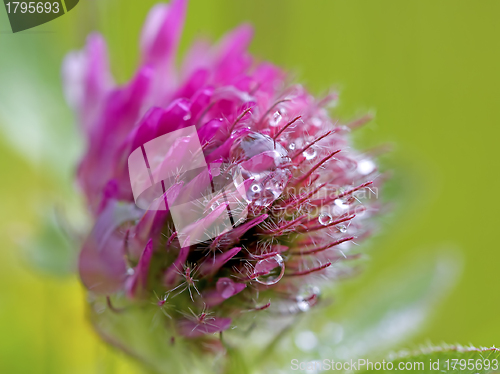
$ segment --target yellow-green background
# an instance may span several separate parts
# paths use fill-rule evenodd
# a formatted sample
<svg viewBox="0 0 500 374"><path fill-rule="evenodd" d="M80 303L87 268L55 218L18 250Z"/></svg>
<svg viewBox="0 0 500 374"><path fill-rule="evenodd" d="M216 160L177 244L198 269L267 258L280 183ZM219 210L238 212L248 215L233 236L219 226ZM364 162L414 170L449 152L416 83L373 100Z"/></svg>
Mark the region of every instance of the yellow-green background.
<svg viewBox="0 0 500 374"><path fill-rule="evenodd" d="M429 257L442 248L450 249L463 262L461 277L451 292L436 309L425 327L408 343L441 342L490 346L500 344L500 297L499 194L500 72L500 2L492 0L341 0L192 0L190 5L181 47L182 52L195 35L207 34L215 38L245 20L255 25L256 35L250 50L261 58L285 66L318 95L333 86L340 88L341 98L337 113L346 120L368 111L376 112L376 119L357 135L358 144L363 147L392 142L394 151L384 158L385 167L395 174L390 193L397 190L393 217L384 220L385 226L370 251L371 260L363 278L367 282L395 266L410 265L415 256ZM34 111L33 118L44 117L55 130L50 152L43 134L31 129L30 120L0 134L0 245L0 373L114 373L135 372L129 363L110 353L94 336L84 317L83 293L76 277L60 278L45 275L28 267L18 244L37 229L41 204L58 196L60 190L71 188L68 170L63 170L61 179L46 166L54 160L75 157L57 153L57 146L75 135L68 109L26 105L25 112ZM0 9L0 102L7 102L9 91L22 89L44 102L48 96L55 97L51 105L65 106L60 87L59 69L62 58L68 50L82 47L86 33L96 29L104 33L109 43L113 70L119 82L123 82L131 76L138 59L138 32L153 0L81 0L79 5L68 14L46 25L14 35L10 33L5 12ZM12 145L12 131L27 142ZM0 117L0 125L7 130L11 116ZM362 281L350 285L354 292L364 287Z"/></svg>

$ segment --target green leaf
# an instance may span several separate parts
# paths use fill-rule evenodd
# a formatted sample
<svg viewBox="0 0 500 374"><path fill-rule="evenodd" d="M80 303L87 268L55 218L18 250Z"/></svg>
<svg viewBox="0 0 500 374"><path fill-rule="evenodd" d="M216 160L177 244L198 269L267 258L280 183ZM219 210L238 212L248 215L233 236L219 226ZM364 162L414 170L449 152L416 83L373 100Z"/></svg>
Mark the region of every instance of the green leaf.
<svg viewBox="0 0 500 374"><path fill-rule="evenodd" d="M443 347L435 347L425 348L415 352L401 352L397 354L391 359L386 362L387 371L404 370L405 372L432 373L451 373L455 374L462 373L479 374L497 372L500 368L500 349L496 348L483 348L452 346L447 346ZM370 367L366 370L360 371L360 373L364 373L381 372L374 367Z"/></svg>
<svg viewBox="0 0 500 374"><path fill-rule="evenodd" d="M323 357L335 357L339 359L348 359L360 357L371 357L385 354L421 331L439 302L443 299L455 282L460 268L457 254L446 251L439 251L431 257L427 254L374 279L359 279L362 289L353 295L340 289L336 298L337 302L333 303L329 311L312 311L317 315L312 317L312 330L316 334L319 350L325 351L321 353L316 349L311 351L320 353L311 359L319 359ZM322 317L319 313L330 317L329 321Z"/></svg>

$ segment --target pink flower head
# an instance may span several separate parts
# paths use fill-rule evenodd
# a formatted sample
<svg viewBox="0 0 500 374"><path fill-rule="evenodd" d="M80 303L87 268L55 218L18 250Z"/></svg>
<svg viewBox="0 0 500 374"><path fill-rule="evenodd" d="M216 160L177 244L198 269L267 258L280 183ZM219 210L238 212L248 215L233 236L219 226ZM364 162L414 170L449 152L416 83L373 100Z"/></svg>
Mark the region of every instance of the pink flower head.
<svg viewBox="0 0 500 374"><path fill-rule="evenodd" d="M175 330L171 333L194 339L223 331L234 325L245 312L262 313L268 309L296 313L307 310L319 301L319 285L349 271L346 261L354 259L352 241L368 233L367 219L375 210L372 181L377 169L370 157L354 150L349 143L350 127L329 118L327 107L336 95L317 100L300 85L289 85L282 70L268 62L257 62L246 50L252 38L252 29L246 24L234 30L215 46L195 42L178 68L174 62L186 12L187 0L174 0L168 5L157 5L150 11L141 38L141 65L130 82L122 86L112 83L105 43L99 34L90 35L84 50L67 56L63 69L68 100L75 110L87 141L87 149L78 169L78 180L96 222L81 251L79 269L83 283L93 296L117 300L127 305L138 305L158 294L158 300L150 308L163 308L174 305L168 312ZM187 181L175 182L154 201L168 201L162 209L142 209L136 206L129 173L129 156L158 137L191 127L197 133L206 165L221 164L232 170L237 167L243 179L238 191L244 199L245 216L230 229L197 243L182 239L173 221L173 202L177 203L189 192L209 186L213 180L196 176ZM213 225L229 209L238 210L231 198L222 203L215 198L200 208L210 212L188 230L193 235L199 227ZM176 167L185 161L182 146L178 145L161 155L160 163Z"/></svg>

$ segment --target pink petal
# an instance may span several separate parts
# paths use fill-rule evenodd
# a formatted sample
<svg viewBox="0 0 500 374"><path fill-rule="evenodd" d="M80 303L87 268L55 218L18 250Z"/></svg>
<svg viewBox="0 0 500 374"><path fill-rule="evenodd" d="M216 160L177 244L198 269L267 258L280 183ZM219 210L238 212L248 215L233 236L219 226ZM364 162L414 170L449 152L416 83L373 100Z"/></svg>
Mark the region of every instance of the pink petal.
<svg viewBox="0 0 500 374"><path fill-rule="evenodd" d="M221 278L217 281L216 288L217 290L224 299L227 299L242 291L246 286L246 285L241 283L237 283L233 281L229 278Z"/></svg>
<svg viewBox="0 0 500 374"><path fill-rule="evenodd" d="M63 63L62 72L66 99L71 106L78 112L85 131L89 132L94 125L102 109L102 105L113 84L113 80L109 68L106 44L103 38L100 34L92 34L87 38L87 42L84 50L70 53L66 56Z"/></svg>
<svg viewBox="0 0 500 374"><path fill-rule="evenodd" d="M141 39L141 50L145 64L160 65L168 65L174 63L179 40L181 35L184 23L187 6L187 0L174 0L169 4L158 4L151 9L145 22L145 26L142 32Z"/></svg>
<svg viewBox="0 0 500 374"><path fill-rule="evenodd" d="M204 111L210 103L213 93L213 87L206 87L201 89L194 94L192 101L191 111L193 122L194 123L199 120L201 121L200 115L204 113Z"/></svg>
<svg viewBox="0 0 500 374"><path fill-rule="evenodd" d="M196 39L193 43L189 49L186 53L182 63L181 72L183 78L188 78L198 70L210 70L212 61L211 52L211 45L210 41L203 39Z"/></svg>
<svg viewBox="0 0 500 374"><path fill-rule="evenodd" d="M205 69L200 69L193 73L191 76L181 88L174 96L179 97L189 98L193 96L197 91L203 88L207 81L209 76L209 71Z"/></svg>
<svg viewBox="0 0 500 374"><path fill-rule="evenodd" d="M238 283L233 281L229 278L223 277L218 280L216 285L216 289L209 290L203 293L203 301L207 307L212 307L218 305L223 302L227 299L237 294L247 287L242 283Z"/></svg>
<svg viewBox="0 0 500 374"><path fill-rule="evenodd" d="M198 135L200 139L200 143L203 144L213 139L216 133L220 130L223 123L223 119L221 118L216 118L209 121L202 126L198 131Z"/></svg>
<svg viewBox="0 0 500 374"><path fill-rule="evenodd" d="M207 163L211 163L221 158L224 159L228 159L231 148L235 141L239 138L251 132L249 129L242 129L235 132L221 145L216 149L206 156Z"/></svg>
<svg viewBox="0 0 500 374"><path fill-rule="evenodd" d="M191 122L191 111L190 113L191 106L191 102L187 99L181 98L173 101L165 110L159 121L158 126L157 137L185 127L189 126Z"/></svg>
<svg viewBox="0 0 500 374"><path fill-rule="evenodd" d="M226 35L219 45L219 49L217 55L217 60L215 68L215 81L223 84L231 82L234 78L243 73L251 64L251 59L247 51L247 49L253 37L253 28L249 25L241 25L230 33Z"/></svg>
<svg viewBox="0 0 500 374"><path fill-rule="evenodd" d="M231 239L236 240L242 237L245 232L258 225L264 221L268 218L268 214L263 214L235 228L227 234Z"/></svg>
<svg viewBox="0 0 500 374"><path fill-rule="evenodd" d="M279 164L280 159L276 157L277 151L265 151L254 156L248 160L241 163L240 166L244 169L251 172L257 173L261 173L261 172L275 169Z"/></svg>
<svg viewBox="0 0 500 374"><path fill-rule="evenodd" d="M126 163L120 169L116 163L120 161L119 152L122 148L121 144L138 119L144 99L148 91L151 76L149 69L141 69L132 82L124 87L116 89L108 95L103 112L92 131L88 140L89 144L86 156L80 165L78 172L78 178L89 200L93 212L96 213L102 198L102 192L108 181L114 178L118 180L119 189L118 194L120 199L129 200L131 196L130 184L122 181L126 168L123 170Z"/></svg>
<svg viewBox="0 0 500 374"><path fill-rule="evenodd" d="M223 203L212 211L201 218L197 219L200 216L196 213L194 217L190 217L190 223L182 227L176 227L181 245L186 245L187 246L205 241L212 237L210 235L214 229L214 228L222 230L222 233L226 232L231 229L229 218L227 212L227 204ZM174 206L171 210L175 221L180 214L184 214L184 212L178 211L177 212ZM226 223L229 223L229 227L227 227Z"/></svg>
<svg viewBox="0 0 500 374"><path fill-rule="evenodd" d="M127 267L124 258L127 235L127 231L122 227L125 223L134 221L139 218L140 213L133 204L122 205L114 201L109 203L107 207L97 219L95 226L84 244L79 256L79 271L83 284L90 290L96 293L105 295L113 293L121 289L125 281L127 274Z"/></svg>
<svg viewBox="0 0 500 374"><path fill-rule="evenodd" d="M134 274L129 280L127 287L127 295L132 298L134 298L140 290L140 288L144 290L147 285L149 268L153 252L153 246L151 238L147 244L141 256L138 264L134 270Z"/></svg>
<svg viewBox="0 0 500 374"><path fill-rule="evenodd" d="M149 13L141 37L141 48L143 59L143 65L149 65L153 67L155 76L154 85L149 96L149 106L163 106L171 100L171 95L176 91L178 76L175 71L175 61L178 44L183 28L187 4L187 0L174 0L169 4L159 4L153 7Z"/></svg>
<svg viewBox="0 0 500 374"><path fill-rule="evenodd" d="M131 259L135 259L139 258L141 252L144 247L150 238L154 238L158 236L163 228L165 220L169 213L168 209L157 209L156 204L161 203L166 200L174 201L182 189L182 183L173 186L154 202L152 208L144 212L142 216L130 234L128 244L129 248L128 249Z"/></svg>
<svg viewBox="0 0 500 374"><path fill-rule="evenodd" d="M231 259L238 253L239 253L242 247L234 247L226 252L216 255L215 258L211 256L206 259L200 266L199 274L200 278L207 276L212 275L218 271L223 265Z"/></svg>

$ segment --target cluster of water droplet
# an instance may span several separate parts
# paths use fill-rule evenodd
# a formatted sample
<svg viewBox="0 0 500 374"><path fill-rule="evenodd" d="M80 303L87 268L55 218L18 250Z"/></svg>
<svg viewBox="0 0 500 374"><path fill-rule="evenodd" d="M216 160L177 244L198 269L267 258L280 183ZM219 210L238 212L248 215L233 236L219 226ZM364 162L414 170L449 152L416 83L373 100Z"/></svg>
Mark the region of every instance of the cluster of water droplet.
<svg viewBox="0 0 500 374"><path fill-rule="evenodd" d="M258 282L265 285L272 285L278 283L284 275L285 268L284 261L281 255L278 254L272 257L258 261L255 266L254 270L254 274L259 275L254 279Z"/></svg>
<svg viewBox="0 0 500 374"><path fill-rule="evenodd" d="M241 171L243 178L249 183L246 191L247 201L258 206L267 207L280 197L286 185L291 177L291 173L289 169L283 166L290 161L288 153L284 147L270 137L257 132L253 132L238 140L233 146L231 150L231 157L237 161L246 161L240 163Z"/></svg>

